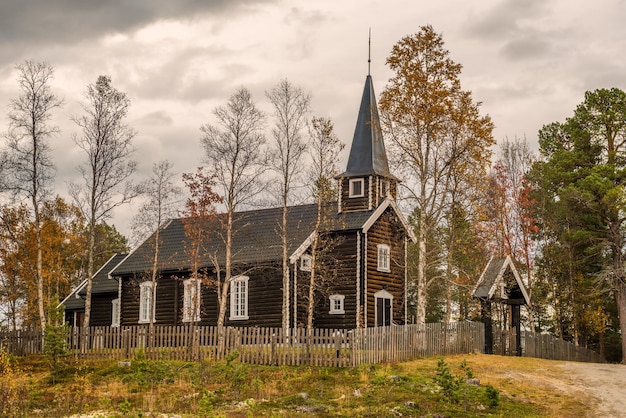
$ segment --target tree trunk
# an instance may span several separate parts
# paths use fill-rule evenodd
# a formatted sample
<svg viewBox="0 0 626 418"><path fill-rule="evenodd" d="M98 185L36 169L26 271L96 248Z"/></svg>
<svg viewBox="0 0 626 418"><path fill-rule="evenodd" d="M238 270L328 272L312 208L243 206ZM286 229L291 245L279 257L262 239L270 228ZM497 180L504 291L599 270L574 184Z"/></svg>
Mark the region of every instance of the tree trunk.
<svg viewBox="0 0 626 418"><path fill-rule="evenodd" d="M621 336L622 358L621 363L626 364L626 304L626 284L623 280L618 283L617 296L618 308L620 328L621 330Z"/></svg>
<svg viewBox="0 0 626 418"><path fill-rule="evenodd" d="M38 307L40 322L40 326L42 331L42 335L45 334L46 320L44 302L43 275L43 259L42 248L41 225L39 212L36 206L35 209L36 238L37 251L36 272L38 302Z"/></svg>
<svg viewBox="0 0 626 418"><path fill-rule="evenodd" d="M89 326L90 321L91 303L92 295L94 262L95 242L95 218L92 217L89 228L88 258L87 273L87 283L85 303L85 313L84 317L83 326L86 331Z"/></svg>
<svg viewBox="0 0 626 418"><path fill-rule="evenodd" d="M233 227L233 214L234 210L231 205L228 210L226 236L225 261L225 274L224 281L221 285L221 290L219 294L219 306L217 326L218 336L218 355L220 356L224 355L225 345L225 331L224 326L228 295L231 276L231 259Z"/></svg>
<svg viewBox="0 0 626 418"><path fill-rule="evenodd" d="M160 216L157 221L157 228L155 232L155 246L151 277L152 287L152 303L149 324L149 347L153 348L154 344L154 327L156 304L156 287L158 275L158 261L159 253L160 221L161 223Z"/></svg>
<svg viewBox="0 0 626 418"><path fill-rule="evenodd" d="M425 213L422 209L419 216L418 233L418 253L417 280L416 321L417 324L424 324L426 315L426 279L425 275L426 257L426 244L425 221Z"/></svg>
<svg viewBox="0 0 626 418"><path fill-rule="evenodd" d="M286 194L283 200L282 225L281 233L282 243L282 257L283 287L282 316L282 325L283 331L286 336L290 325L290 276L288 260L287 235L287 207Z"/></svg>

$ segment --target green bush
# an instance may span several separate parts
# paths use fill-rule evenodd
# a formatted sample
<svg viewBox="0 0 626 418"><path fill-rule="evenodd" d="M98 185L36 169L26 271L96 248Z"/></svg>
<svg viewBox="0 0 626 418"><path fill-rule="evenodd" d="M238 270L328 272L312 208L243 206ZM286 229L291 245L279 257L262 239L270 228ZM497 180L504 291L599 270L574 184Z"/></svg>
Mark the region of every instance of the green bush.
<svg viewBox="0 0 626 418"><path fill-rule="evenodd" d="M499 391L489 384L485 386L485 393L487 401L487 406L490 408L494 408L498 406L499 406Z"/></svg>
<svg viewBox="0 0 626 418"><path fill-rule="evenodd" d="M436 376L434 379L441 389L444 396L450 403L459 403L459 391L461 383L461 380L453 375L444 359L439 359L437 366Z"/></svg>
<svg viewBox="0 0 626 418"><path fill-rule="evenodd" d="M64 308L62 305L57 309L58 304L59 306L58 296L54 295L51 299L48 320L45 327L44 342L44 352L51 362L53 373L57 371L59 367L59 361L68 355L68 347L67 343L70 330L68 324L64 322Z"/></svg>

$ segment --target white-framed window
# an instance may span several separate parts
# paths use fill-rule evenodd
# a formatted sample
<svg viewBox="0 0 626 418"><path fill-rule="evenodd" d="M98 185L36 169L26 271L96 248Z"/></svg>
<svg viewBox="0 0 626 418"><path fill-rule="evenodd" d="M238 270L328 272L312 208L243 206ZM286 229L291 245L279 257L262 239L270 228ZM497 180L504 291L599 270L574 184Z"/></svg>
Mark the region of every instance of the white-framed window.
<svg viewBox="0 0 626 418"><path fill-rule="evenodd" d="M244 320L248 319L248 286L249 276L238 276L230 280L230 320Z"/></svg>
<svg viewBox="0 0 626 418"><path fill-rule="evenodd" d="M151 281L145 281L140 284L140 293L139 316L139 323L149 323L152 318L154 317L153 284Z"/></svg>
<svg viewBox="0 0 626 418"><path fill-rule="evenodd" d="M200 286L200 281L195 279L187 279L183 281L183 314L182 321L185 322L200 321L200 299L201 295Z"/></svg>
<svg viewBox="0 0 626 418"><path fill-rule="evenodd" d="M346 295L334 294L329 297L330 303L330 307L329 314L345 314L344 304L345 296Z"/></svg>
<svg viewBox="0 0 626 418"><path fill-rule="evenodd" d="M300 270L305 271L311 271L312 263L312 258L309 254L305 254L301 256Z"/></svg>
<svg viewBox="0 0 626 418"><path fill-rule="evenodd" d="M364 179L362 178L358 178L356 179L350 179L349 182L349 196L350 198L357 197L363 197L365 193L364 186Z"/></svg>
<svg viewBox="0 0 626 418"><path fill-rule="evenodd" d="M389 182L390 181L382 179L384 180L381 180L381 197L384 198L388 196L389 194Z"/></svg>
<svg viewBox="0 0 626 418"><path fill-rule="evenodd" d="M120 299L118 298L111 300L112 315L111 318L111 327L119 327L120 325L120 303L119 305Z"/></svg>
<svg viewBox="0 0 626 418"><path fill-rule="evenodd" d="M385 244L378 244L377 249L378 256L377 261L377 270L379 271L390 272L390 249L389 245Z"/></svg>

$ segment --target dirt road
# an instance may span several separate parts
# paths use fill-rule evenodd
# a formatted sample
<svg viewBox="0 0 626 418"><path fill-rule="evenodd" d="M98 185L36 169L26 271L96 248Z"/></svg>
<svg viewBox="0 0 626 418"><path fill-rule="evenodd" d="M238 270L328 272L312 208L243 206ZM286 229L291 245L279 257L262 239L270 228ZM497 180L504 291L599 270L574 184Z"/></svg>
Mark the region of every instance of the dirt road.
<svg viewBox="0 0 626 418"><path fill-rule="evenodd" d="M569 386L561 389L568 393L577 392L581 391L598 400L597 404L589 406L586 416L601 417L626 417L626 365L612 364L580 363L568 362L558 366L564 371L564 376L567 380L562 382Z"/></svg>

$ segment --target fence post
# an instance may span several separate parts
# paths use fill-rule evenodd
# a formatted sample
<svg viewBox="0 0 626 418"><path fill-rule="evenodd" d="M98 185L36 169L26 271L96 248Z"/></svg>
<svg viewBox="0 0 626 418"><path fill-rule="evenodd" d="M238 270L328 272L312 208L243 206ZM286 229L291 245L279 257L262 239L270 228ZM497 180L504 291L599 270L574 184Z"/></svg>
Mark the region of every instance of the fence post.
<svg viewBox="0 0 626 418"><path fill-rule="evenodd" d="M278 364L277 358L276 355L276 333L272 331L271 340L271 344L270 363L273 365L277 366Z"/></svg>

